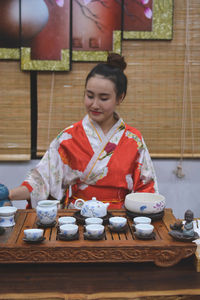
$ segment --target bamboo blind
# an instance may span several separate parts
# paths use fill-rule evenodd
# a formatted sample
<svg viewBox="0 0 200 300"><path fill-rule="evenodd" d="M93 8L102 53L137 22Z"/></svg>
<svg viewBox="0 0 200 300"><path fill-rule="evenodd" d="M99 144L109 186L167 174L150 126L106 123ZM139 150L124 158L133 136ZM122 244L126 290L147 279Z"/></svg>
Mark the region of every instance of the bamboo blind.
<svg viewBox="0 0 200 300"><path fill-rule="evenodd" d="M30 77L28 73L24 73L20 71L19 62L7 61L0 61L0 120L0 160L30 160L30 82Z"/></svg>
<svg viewBox="0 0 200 300"><path fill-rule="evenodd" d="M122 52L128 64L126 71L128 78L128 93L124 102L119 109L119 113L127 123L139 129L142 133L152 156L157 157L200 157L200 104L199 100L200 90L199 80L200 76L200 7L199 0L174 0L174 20L173 31L174 35L172 41L128 40L122 42ZM85 77L94 64L88 63L72 63L72 71L65 73L57 73L53 75L49 73L39 73L38 80L38 99L39 103L38 110L38 155L43 154L51 140L64 128L84 117L84 108L82 103ZM189 37L187 41L190 47L186 47L186 29ZM187 57L187 65L184 64Z"/></svg>

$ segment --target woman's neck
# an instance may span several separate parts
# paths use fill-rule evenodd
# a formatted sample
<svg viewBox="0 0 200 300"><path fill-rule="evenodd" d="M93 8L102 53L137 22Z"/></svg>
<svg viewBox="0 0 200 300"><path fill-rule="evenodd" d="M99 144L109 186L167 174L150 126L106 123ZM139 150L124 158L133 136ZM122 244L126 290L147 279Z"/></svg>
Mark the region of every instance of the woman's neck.
<svg viewBox="0 0 200 300"><path fill-rule="evenodd" d="M106 135L110 130L116 123L119 119L119 118L118 114L114 112L113 117L110 121L109 119L109 122L105 124L99 124L104 134Z"/></svg>

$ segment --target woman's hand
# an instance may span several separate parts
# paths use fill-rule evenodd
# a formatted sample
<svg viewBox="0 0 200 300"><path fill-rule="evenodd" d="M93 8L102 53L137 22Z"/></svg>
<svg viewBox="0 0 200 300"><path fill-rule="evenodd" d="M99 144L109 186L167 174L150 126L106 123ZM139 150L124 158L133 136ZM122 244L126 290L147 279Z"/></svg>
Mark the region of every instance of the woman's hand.
<svg viewBox="0 0 200 300"><path fill-rule="evenodd" d="M1 184L0 185L0 207L4 206L11 205L11 203L9 197L9 191L7 187L5 185Z"/></svg>

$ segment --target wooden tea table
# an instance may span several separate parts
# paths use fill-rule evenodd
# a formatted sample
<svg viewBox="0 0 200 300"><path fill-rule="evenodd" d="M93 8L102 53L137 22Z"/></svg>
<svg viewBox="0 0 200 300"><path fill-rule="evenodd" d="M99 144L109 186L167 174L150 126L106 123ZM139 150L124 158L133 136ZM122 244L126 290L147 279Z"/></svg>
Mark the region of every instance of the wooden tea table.
<svg viewBox="0 0 200 300"><path fill-rule="evenodd" d="M154 222L156 236L154 240L138 240L135 236L132 227L132 220L128 219L129 227L127 233L111 233L106 225L106 239L98 241L84 240L83 231L83 225L79 225L79 240L69 241L59 241L56 227L45 229L45 240L40 244L28 244L23 241L23 229L37 227L35 210L18 210L16 217L16 226L12 229L6 229L5 233L0 236L0 299L146 299L185 299L200 299L200 273L196 272L194 261L196 247L195 243L176 242L168 235L169 225L174 223L175 219L170 208L166 209L163 219ZM57 216L73 215L74 210L60 210ZM113 215L125 215L125 211L112 211Z"/></svg>

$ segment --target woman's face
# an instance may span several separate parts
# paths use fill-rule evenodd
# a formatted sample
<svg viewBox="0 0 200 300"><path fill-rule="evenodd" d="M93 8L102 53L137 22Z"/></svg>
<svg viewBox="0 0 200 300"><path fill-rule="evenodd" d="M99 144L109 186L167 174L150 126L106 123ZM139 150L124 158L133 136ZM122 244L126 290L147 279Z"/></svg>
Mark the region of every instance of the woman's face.
<svg viewBox="0 0 200 300"><path fill-rule="evenodd" d="M84 103L88 114L91 119L99 124L104 132L107 132L114 125L115 121L113 114L117 105L121 103L122 99L117 99L116 95L115 86L111 80L107 79L100 75L96 75L90 78L87 83L85 91Z"/></svg>

